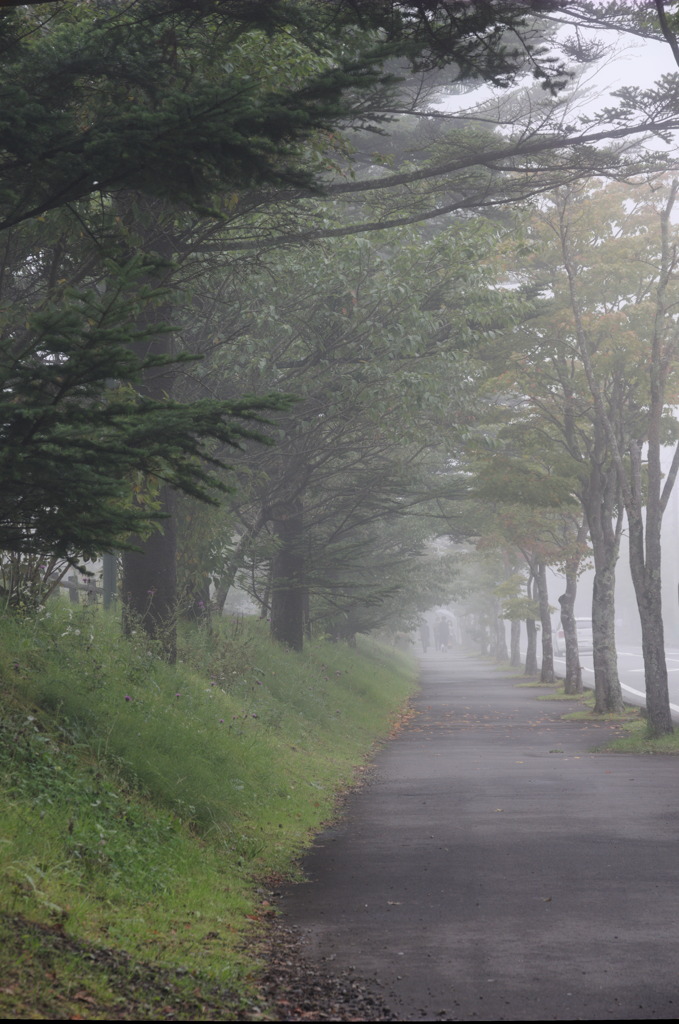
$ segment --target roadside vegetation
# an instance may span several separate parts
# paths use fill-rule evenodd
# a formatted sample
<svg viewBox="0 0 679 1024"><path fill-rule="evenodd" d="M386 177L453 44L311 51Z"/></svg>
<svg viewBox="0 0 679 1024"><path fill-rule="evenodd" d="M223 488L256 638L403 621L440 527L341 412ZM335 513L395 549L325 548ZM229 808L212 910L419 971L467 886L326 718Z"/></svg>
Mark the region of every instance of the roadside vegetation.
<svg viewBox="0 0 679 1024"><path fill-rule="evenodd" d="M123 643L117 619L94 608L75 608L53 600L37 616L3 618L0 665L3 692L0 717L1 815L0 859L1 1009L14 1018L164 1019L229 1019L254 1012L256 959L247 947L272 911L268 896L273 880L297 876L297 860L315 831L335 813L339 795L354 783L376 739L389 733L413 685L413 671L406 657L369 643L357 650L323 641L311 642L301 657L273 644L258 621L228 620L212 637L197 628L182 630L177 665L167 665L142 633Z"/></svg>
<svg viewBox="0 0 679 1024"><path fill-rule="evenodd" d="M639 716L637 720L625 725L625 734L608 744L605 749L610 752L641 754L664 754L679 755L679 738L676 731L672 734L659 737L649 736L647 727L644 718Z"/></svg>

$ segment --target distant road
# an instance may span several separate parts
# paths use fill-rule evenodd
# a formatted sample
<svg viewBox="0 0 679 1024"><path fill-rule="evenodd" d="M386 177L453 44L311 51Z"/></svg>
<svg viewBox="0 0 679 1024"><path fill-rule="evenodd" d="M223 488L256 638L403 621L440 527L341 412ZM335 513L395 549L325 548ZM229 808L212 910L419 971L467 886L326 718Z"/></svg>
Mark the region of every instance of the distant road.
<svg viewBox="0 0 679 1024"><path fill-rule="evenodd" d="M629 703L645 707L645 692L643 659L640 646L636 645L618 646L618 669L624 697ZM667 648L666 652L671 706L674 718L679 720L679 648ZM583 671L583 682L591 689L594 684L594 675L591 654L583 654L580 659ZM557 671L565 669L565 657L555 657L554 660Z"/></svg>

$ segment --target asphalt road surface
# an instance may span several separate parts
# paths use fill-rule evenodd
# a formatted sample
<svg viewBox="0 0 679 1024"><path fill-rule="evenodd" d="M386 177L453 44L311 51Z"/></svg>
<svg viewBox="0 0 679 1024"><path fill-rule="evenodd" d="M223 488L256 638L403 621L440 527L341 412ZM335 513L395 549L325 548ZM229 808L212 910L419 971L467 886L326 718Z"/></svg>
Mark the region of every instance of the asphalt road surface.
<svg viewBox="0 0 679 1024"><path fill-rule="evenodd" d="M571 705L537 700L548 688L533 689L482 661L467 656L433 655L422 662L422 690L415 702L416 714L378 754L370 782L350 798L343 821L320 836L305 865L310 881L289 889L281 903L289 924L299 927L306 941L306 955L330 971L353 968L359 977L372 979L381 998L404 1020L667 1020L679 1018L679 757L616 755L590 752L613 733L610 725L561 721Z"/></svg>
<svg viewBox="0 0 679 1024"><path fill-rule="evenodd" d="M645 677L642 651L640 645L617 645L618 669L624 700L629 703L645 707ZM679 721L679 649L666 647L665 651L668 674L668 684L673 718ZM591 654L581 654L580 659L583 675L583 683L592 689L594 685L594 674L592 656ZM554 657L556 674L565 674L565 657Z"/></svg>

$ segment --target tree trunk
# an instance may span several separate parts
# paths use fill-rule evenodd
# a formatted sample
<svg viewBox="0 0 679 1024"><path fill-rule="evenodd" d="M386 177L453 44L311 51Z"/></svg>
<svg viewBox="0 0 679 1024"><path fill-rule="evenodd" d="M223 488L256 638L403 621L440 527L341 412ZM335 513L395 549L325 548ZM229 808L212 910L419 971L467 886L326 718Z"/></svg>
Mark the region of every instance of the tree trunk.
<svg viewBox="0 0 679 1024"><path fill-rule="evenodd" d="M619 713L624 707L618 672L615 633L615 576L622 522L620 480L615 466L608 460L604 428L598 419L594 424L595 443L594 456L587 485L583 490L582 500L589 528L595 569L592 605L593 659L595 690L595 713Z"/></svg>
<svg viewBox="0 0 679 1024"><path fill-rule="evenodd" d="M177 612L176 591L176 519L174 514L175 494L169 487L163 487L161 494L163 510L167 516L161 529L155 531L147 539L131 538L132 543L138 542L141 550L124 552L123 561L122 586L123 610L123 630L128 637L135 630L141 628L153 639L161 643L165 658L173 664L176 660L176 616Z"/></svg>
<svg viewBox="0 0 679 1024"><path fill-rule="evenodd" d="M163 484L160 495L162 513L166 516L161 527L144 540L137 537L130 540L141 550L122 554L122 572L123 628L126 635L139 625L153 638L161 641L166 657L173 663L176 659L177 575L176 570L177 546L176 498L170 487ZM163 203L136 195L120 196L117 201L121 215L135 230L147 233L149 250L154 250L163 262L150 282L154 285L166 284L171 278L170 262L174 254L170 233L159 235L155 229L164 212ZM172 396L177 368L170 365L146 369L137 390L144 397L159 400ZM173 350L172 336L164 330L136 342L135 349L141 357L170 355ZM139 326L145 328L167 323L171 318L172 306L170 299L160 305L149 305L139 320Z"/></svg>
<svg viewBox="0 0 679 1024"><path fill-rule="evenodd" d="M637 478L632 487L633 497L638 496L638 502L628 501L629 547L630 568L640 617L646 689L646 705L649 735L655 737L674 732L669 702L668 677L665 654L664 629L662 614L660 530L662 517L659 501L660 480L655 489L656 502L649 495L645 525L641 513L641 447L637 444L631 452L633 475ZM649 490L654 478L649 466Z"/></svg>
<svg viewBox="0 0 679 1024"><path fill-rule="evenodd" d="M520 667L521 663L520 646L520 635L521 621L513 618L510 622L510 665L513 667Z"/></svg>
<svg viewBox="0 0 679 1024"><path fill-rule="evenodd" d="M540 682L548 684L554 684L554 673L553 650L551 617L549 607L546 568L546 563L538 562L536 580L540 612L542 656L540 676Z"/></svg>
<svg viewBox="0 0 679 1024"><path fill-rule="evenodd" d="M300 500L295 500L284 506L278 506L272 513L273 528L279 547L272 561L271 616L271 633L273 638L296 651L303 651L305 608L304 564L304 530L302 504Z"/></svg>
<svg viewBox="0 0 679 1024"><path fill-rule="evenodd" d="M646 687L646 707L648 719L648 731L653 738L674 732L670 707L668 685L668 677L665 654L664 627L662 616L662 606L659 593L659 585L654 584L638 602L642 634L642 646Z"/></svg>
<svg viewBox="0 0 679 1024"><path fill-rule="evenodd" d="M615 566L618 554L616 545L615 550L597 553L595 548L595 573L593 585L592 612L593 659L595 682L595 713L619 713L624 707L618 673L615 633Z"/></svg>
<svg viewBox="0 0 679 1024"><path fill-rule="evenodd" d="M568 556L565 563L566 590L558 599L561 609L561 623L564 632L566 653L566 668L564 690L566 694L574 695L583 693L582 669L580 663L578 641L574 610L577 593L578 578L587 531L586 521L581 520L577 528L571 523L569 530L574 548L573 553Z"/></svg>
<svg viewBox="0 0 679 1024"><path fill-rule="evenodd" d="M527 645L524 675L529 676L534 676L538 674L537 655L537 634L536 621L533 619L526 619L525 622L527 637Z"/></svg>
<svg viewBox="0 0 679 1024"><path fill-rule="evenodd" d="M527 641L526 660L525 664L524 675L529 676L534 676L538 674L537 657L537 633L536 622L534 618L525 618ZM535 578L531 575L528 580L526 586L528 600L533 602L534 598L533 586Z"/></svg>
<svg viewBox="0 0 679 1024"><path fill-rule="evenodd" d="M495 656L499 661L506 662L509 660L509 654L507 646L505 621L498 613L495 617L496 635L496 645Z"/></svg>
<svg viewBox="0 0 679 1024"><path fill-rule="evenodd" d="M579 656L577 632L574 614L574 606L577 589L577 576L566 569L566 591L558 598L561 608L561 623L564 631L566 654L566 671L564 685L565 693L573 695L583 693L582 673Z"/></svg>

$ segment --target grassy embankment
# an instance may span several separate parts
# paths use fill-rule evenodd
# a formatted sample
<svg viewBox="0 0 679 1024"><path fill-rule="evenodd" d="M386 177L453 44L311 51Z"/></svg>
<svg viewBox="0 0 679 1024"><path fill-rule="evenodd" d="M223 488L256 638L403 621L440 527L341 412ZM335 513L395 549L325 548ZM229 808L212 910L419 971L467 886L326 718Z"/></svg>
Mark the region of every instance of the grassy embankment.
<svg viewBox="0 0 679 1024"><path fill-rule="evenodd" d="M408 660L368 644L359 652L317 641L300 657L274 646L257 623L224 626L216 638L197 631L183 637L179 665L171 668L158 659L143 636L124 642L115 621L94 608L73 610L54 602L34 619L0 618L0 772L0 1010L12 1019L230 1019L258 999L251 985L254 962L242 946L269 911L262 879L291 874L313 831L334 814L338 794L350 785L376 738L386 735L414 684Z"/></svg>

